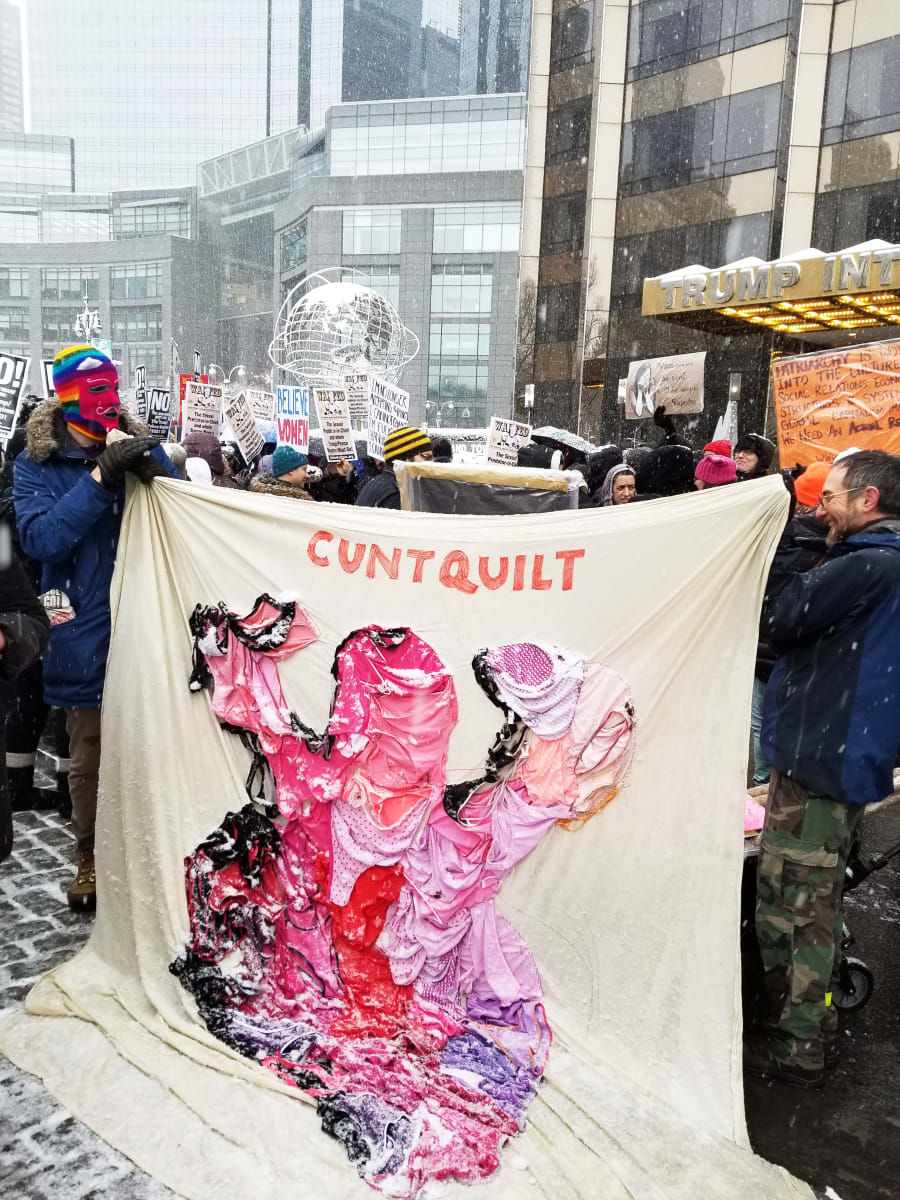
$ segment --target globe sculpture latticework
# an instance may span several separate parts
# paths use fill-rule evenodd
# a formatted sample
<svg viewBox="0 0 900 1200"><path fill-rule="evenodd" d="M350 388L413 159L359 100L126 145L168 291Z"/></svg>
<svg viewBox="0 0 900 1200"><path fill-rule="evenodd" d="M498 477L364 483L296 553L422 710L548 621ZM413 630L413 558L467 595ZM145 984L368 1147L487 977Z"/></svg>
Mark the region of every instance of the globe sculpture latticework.
<svg viewBox="0 0 900 1200"><path fill-rule="evenodd" d="M275 365L309 384L326 387L338 387L349 373L367 373L376 375L392 383L397 382L405 365L415 357L419 348L418 337L404 326L396 310L384 296L363 284L332 276L346 274L346 268L309 275L288 294L279 313L268 355Z"/></svg>

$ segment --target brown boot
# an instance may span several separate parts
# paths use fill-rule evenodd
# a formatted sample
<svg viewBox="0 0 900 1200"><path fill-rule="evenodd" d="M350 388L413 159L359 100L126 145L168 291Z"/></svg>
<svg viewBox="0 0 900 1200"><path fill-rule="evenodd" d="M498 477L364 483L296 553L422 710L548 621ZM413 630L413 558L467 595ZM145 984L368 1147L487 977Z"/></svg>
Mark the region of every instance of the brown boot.
<svg viewBox="0 0 900 1200"><path fill-rule="evenodd" d="M67 899L70 908L77 911L89 911L95 909L96 903L96 883L94 854L93 850L80 850L79 855L77 875L67 891Z"/></svg>

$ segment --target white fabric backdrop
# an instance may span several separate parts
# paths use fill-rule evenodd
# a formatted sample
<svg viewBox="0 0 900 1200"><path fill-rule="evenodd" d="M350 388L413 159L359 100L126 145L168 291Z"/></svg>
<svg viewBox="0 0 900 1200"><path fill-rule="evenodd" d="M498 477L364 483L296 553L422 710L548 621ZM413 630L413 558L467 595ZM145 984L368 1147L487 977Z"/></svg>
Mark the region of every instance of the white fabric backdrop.
<svg viewBox="0 0 900 1200"><path fill-rule="evenodd" d="M292 1185L319 1197L371 1195L304 1097L209 1035L188 996L166 968L187 935L182 859L245 797L246 751L218 727L205 694L191 696L189 614L199 601L246 612L262 590L298 594L320 638L280 667L287 700L317 730L327 723L333 652L349 630L367 624L410 625L454 672L461 716L449 750L453 778L475 774L500 720L470 672L478 648L516 639L558 643L615 668L631 683L637 713L637 751L629 786L578 833L555 829L507 882L498 901L536 954L555 1039L544 1084L528 1112L528 1130L505 1151L500 1171L478 1191L497 1200L524 1194L569 1197L727 1200L811 1196L810 1190L749 1151L743 1117L738 940L743 805L751 684L763 580L786 513L787 495L778 478L622 508L513 518L445 517L311 504L163 481L135 489L126 512L113 595L113 635L104 708L96 928L84 952L40 981L28 999L28 1012L0 1020L0 1049L43 1080L72 1111L144 1168L187 1197L245 1197ZM437 564L453 548L477 555L544 553L548 592L527 589L462 593L438 582ZM336 563L338 537L437 552L417 584L405 554L399 580L345 574ZM572 588L563 592L556 551L578 548ZM333 565L315 566L306 549L318 530L335 535L317 546Z"/></svg>

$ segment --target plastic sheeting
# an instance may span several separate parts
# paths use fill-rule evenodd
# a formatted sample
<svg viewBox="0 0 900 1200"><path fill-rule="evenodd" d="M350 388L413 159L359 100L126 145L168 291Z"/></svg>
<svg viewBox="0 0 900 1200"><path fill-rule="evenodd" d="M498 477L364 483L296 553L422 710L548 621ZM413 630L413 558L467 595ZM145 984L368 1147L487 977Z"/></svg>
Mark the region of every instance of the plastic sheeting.
<svg viewBox="0 0 900 1200"><path fill-rule="evenodd" d="M471 658L480 647L521 640L556 643L615 669L631 684L638 720L638 747L628 786L579 831L554 829L505 884L498 903L535 952L555 1039L544 1083L528 1111L526 1131L503 1152L500 1169L475 1195L664 1200L810 1197L810 1190L750 1152L742 1108L738 938L745 764L753 659L763 579L788 505L779 479L639 505L532 517L458 518L312 505L164 481L134 491L126 513L113 592L114 626L106 695L98 845L99 912L86 950L42 979L27 999L28 1014L0 1020L0 1048L21 1066L40 1075L64 1104L137 1163L186 1197L229 1197L293 1191L336 1198L369 1195L337 1144L320 1133L314 1108L299 1094L207 1034L190 999L166 968L187 934L183 858L243 799L248 753L217 725L205 695L190 695L190 612L199 600L246 612L261 590L298 594L321 637L281 666L287 698L303 721L320 730L327 723L332 655L349 630L366 624L411 625L453 670L461 708L448 759L454 779L477 773L497 715L472 676ZM524 562L499 588L479 583L481 558L498 578L498 556ZM354 577L347 574L340 541L369 546ZM437 1190L461 1197L460 1185Z"/></svg>
<svg viewBox="0 0 900 1200"><path fill-rule="evenodd" d="M395 467L403 508L408 511L449 515L537 514L577 508L583 477L579 472L502 466L491 464L473 464L418 462L398 462Z"/></svg>

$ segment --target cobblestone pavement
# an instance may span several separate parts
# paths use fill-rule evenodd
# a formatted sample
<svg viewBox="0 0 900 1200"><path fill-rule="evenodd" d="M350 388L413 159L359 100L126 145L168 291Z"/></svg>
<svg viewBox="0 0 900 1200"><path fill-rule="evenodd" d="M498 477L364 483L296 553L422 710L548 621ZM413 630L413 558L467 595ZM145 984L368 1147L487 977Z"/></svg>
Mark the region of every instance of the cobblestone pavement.
<svg viewBox="0 0 900 1200"><path fill-rule="evenodd" d="M20 1071L0 1054L0 1196L5 1200L136 1200L166 1200L175 1194L149 1177L97 1137L51 1097L37 1078ZM39 975L70 957L84 944L91 930L92 916L70 912L63 895L73 875L74 842L66 823L52 812L16 813L13 855L0 867L0 1008L16 1007Z"/></svg>

